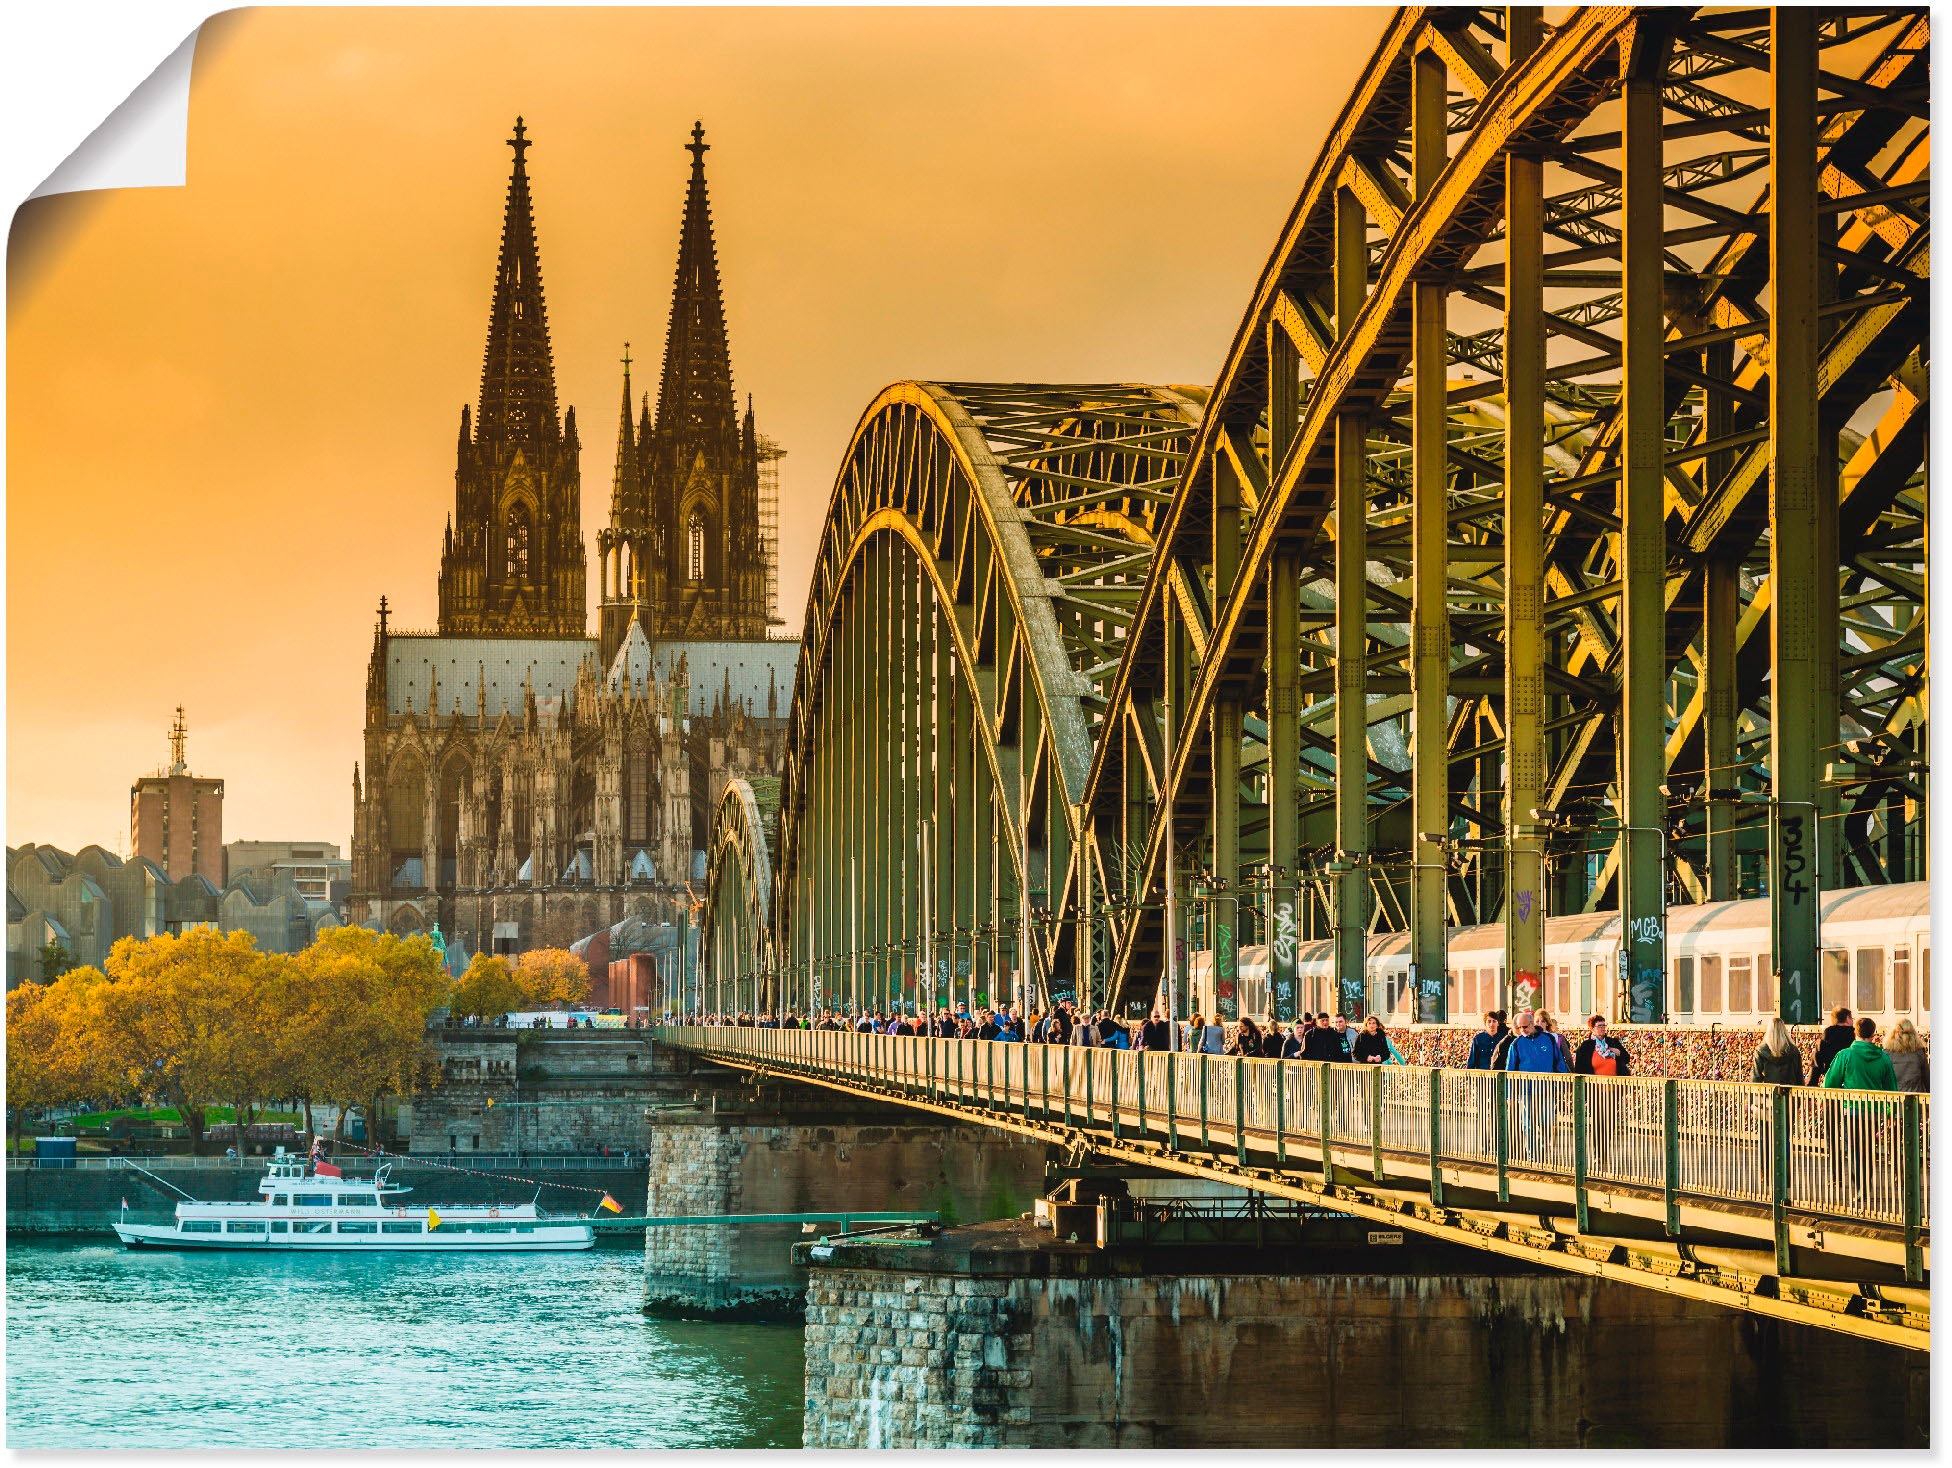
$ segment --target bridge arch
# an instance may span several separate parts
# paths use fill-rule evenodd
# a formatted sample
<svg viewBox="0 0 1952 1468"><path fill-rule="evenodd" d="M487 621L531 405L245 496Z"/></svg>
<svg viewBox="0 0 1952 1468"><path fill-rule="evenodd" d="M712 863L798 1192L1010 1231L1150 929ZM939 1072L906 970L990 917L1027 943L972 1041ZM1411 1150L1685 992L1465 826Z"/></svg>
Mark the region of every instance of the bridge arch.
<svg viewBox="0 0 1952 1468"><path fill-rule="evenodd" d="M1069 987L1074 934L1039 917L1058 904L1081 832L1078 804L1132 601L1150 563L1150 544L1204 399L1201 390L1125 385L1057 386L903 383L885 389L862 416L836 482L812 583L784 762L774 920L784 995L861 1009L945 1002L952 995L982 1002Z"/></svg>
<svg viewBox="0 0 1952 1468"><path fill-rule="evenodd" d="M772 931L773 833L777 829L778 779L729 779L716 806L711 830L700 943L702 983L700 1003L719 1013L762 1010L774 1001L763 985L774 964Z"/></svg>
<svg viewBox="0 0 1952 1468"><path fill-rule="evenodd" d="M1754 895L1776 834L1813 814L1827 886L1907 872L1901 815L1923 795L1911 751L1922 717L1923 433L1915 374L1928 357L1928 23L1919 12L1577 10L1551 29L1533 11L1398 11L1314 166L1253 292L1194 444L1156 555L1195 583L1192 597L1155 575L1137 608L1109 717L1133 737L1100 740L1084 803L1098 829L1130 816L1136 783L1150 800L1135 885L1172 898L1183 945L1213 949L1220 981L1191 1000L1230 1016L1242 996L1225 983L1241 940L1270 935L1337 940L1335 992L1298 993L1290 966L1256 1008L1386 1008L1362 967L1375 928L1409 931L1401 1018L1446 1019L1446 924L1504 922L1511 997L1539 975L1544 916L1619 905L1634 935L1615 1017L1661 1017L1666 902ZM1171 971L1165 903L1147 903L1114 958L1118 997L1141 1007ZM1775 954L1787 1004L1795 961L1814 972L1814 900L1793 904L1782 881L1767 884L1803 958ZM1837 751L1880 752L1829 782ZM1775 823L1737 808L1741 796L1791 814ZM1131 755L1146 740L1162 744L1163 771ZM1771 464L1798 465L1795 485L1772 485Z"/></svg>

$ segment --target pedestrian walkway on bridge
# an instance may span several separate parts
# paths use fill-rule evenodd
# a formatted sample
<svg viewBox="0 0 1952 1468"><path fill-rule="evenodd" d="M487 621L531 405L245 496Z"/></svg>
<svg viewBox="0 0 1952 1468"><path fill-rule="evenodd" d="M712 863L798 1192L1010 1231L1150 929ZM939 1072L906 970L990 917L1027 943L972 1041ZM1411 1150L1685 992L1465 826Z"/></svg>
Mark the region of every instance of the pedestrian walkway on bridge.
<svg viewBox="0 0 1952 1468"><path fill-rule="evenodd" d="M1919 1349L1929 1349L1929 1096L1664 1079L1347 1065L819 1031L672 1026L657 1038L709 1059L1043 1138L1071 1153L1156 1167L1324 1206L1493 1252Z"/></svg>

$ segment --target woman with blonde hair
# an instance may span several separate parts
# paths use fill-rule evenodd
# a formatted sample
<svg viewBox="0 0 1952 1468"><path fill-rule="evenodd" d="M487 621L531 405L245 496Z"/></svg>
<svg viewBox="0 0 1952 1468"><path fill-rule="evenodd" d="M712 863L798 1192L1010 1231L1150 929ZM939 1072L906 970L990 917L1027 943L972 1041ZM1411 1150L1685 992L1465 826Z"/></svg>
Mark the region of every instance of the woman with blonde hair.
<svg viewBox="0 0 1952 1468"><path fill-rule="evenodd" d="M1574 1055L1557 1022L1547 1010L1540 1008L1534 1013L1534 1024L1536 1028L1550 1035L1553 1042L1565 1063L1564 1070L1569 1071L1573 1070Z"/></svg>
<svg viewBox="0 0 1952 1468"><path fill-rule="evenodd" d="M1804 1071L1802 1056L1782 1019L1778 1016L1772 1018L1764 1028L1762 1040L1755 1053L1753 1067L1752 1082L1794 1086L1804 1084Z"/></svg>
<svg viewBox="0 0 1952 1468"><path fill-rule="evenodd" d="M1884 1042L1884 1049L1896 1075L1898 1091L1922 1093L1929 1091L1928 1056L1912 1020L1905 1018L1897 1021Z"/></svg>

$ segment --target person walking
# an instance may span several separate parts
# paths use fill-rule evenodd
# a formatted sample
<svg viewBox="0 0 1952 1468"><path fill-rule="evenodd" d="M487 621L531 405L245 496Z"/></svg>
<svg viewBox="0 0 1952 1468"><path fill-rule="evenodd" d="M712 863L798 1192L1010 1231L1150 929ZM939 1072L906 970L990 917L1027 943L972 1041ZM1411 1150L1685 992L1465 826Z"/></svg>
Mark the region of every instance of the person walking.
<svg viewBox="0 0 1952 1468"><path fill-rule="evenodd" d="M1233 1039L1225 1048L1225 1054L1239 1057L1258 1058L1261 1052L1262 1034L1251 1018L1244 1016L1239 1020Z"/></svg>
<svg viewBox="0 0 1952 1468"><path fill-rule="evenodd" d="M1371 1015L1364 1019L1362 1030L1354 1037L1351 1057L1355 1062L1381 1064L1390 1062L1392 1049L1388 1037L1383 1031L1379 1017Z"/></svg>
<svg viewBox="0 0 1952 1468"><path fill-rule="evenodd" d="M1832 1059L1825 1071L1822 1084L1827 1089L1851 1089L1893 1091L1900 1089L1892 1061L1875 1041L1876 1029L1875 1021L1866 1016L1857 1022L1855 1041Z"/></svg>
<svg viewBox="0 0 1952 1468"><path fill-rule="evenodd" d="M1518 1034L1507 1049L1505 1070L1523 1073L1565 1073L1571 1070L1557 1036L1537 1028L1533 1012L1526 1010L1519 1013Z"/></svg>
<svg viewBox="0 0 1952 1468"><path fill-rule="evenodd" d="M1466 1068L1474 1070L1488 1070L1493 1068L1493 1057L1500 1042L1509 1032L1503 1010L1493 1010L1483 1013L1483 1029L1473 1036Z"/></svg>
<svg viewBox="0 0 1952 1468"><path fill-rule="evenodd" d="M1603 1015L1593 1014L1588 1021L1589 1035L1574 1052L1572 1069L1575 1074L1626 1076L1630 1074L1630 1056L1625 1046L1608 1035L1608 1022Z"/></svg>
<svg viewBox="0 0 1952 1468"><path fill-rule="evenodd" d="M1263 1058L1278 1059L1284 1055L1286 1041L1280 1023L1271 1019L1262 1039L1261 1054Z"/></svg>
<svg viewBox="0 0 1952 1468"><path fill-rule="evenodd" d="M1280 1059L1302 1059L1308 1035L1312 1032L1312 1015L1305 1014L1295 1024L1278 1051Z"/></svg>
<svg viewBox="0 0 1952 1468"><path fill-rule="evenodd" d="M1911 1019L1901 1019L1896 1022L1884 1044L1885 1053L1892 1067L1899 1092L1927 1093L1929 1088L1928 1055Z"/></svg>
<svg viewBox="0 0 1952 1468"><path fill-rule="evenodd" d="M1344 1043L1333 1028L1319 1023L1308 1031L1303 1044L1301 1056L1304 1060L1333 1063L1342 1062L1349 1058Z"/></svg>
<svg viewBox="0 0 1952 1468"><path fill-rule="evenodd" d="M1202 1024L1200 1016L1195 1016L1189 1038L1195 1042L1192 1047L1205 1054L1218 1055L1226 1052L1226 1035L1224 1027L1216 1015L1212 1021Z"/></svg>
<svg viewBox="0 0 1952 1468"><path fill-rule="evenodd" d="M1852 1012L1847 1006L1840 1005L1832 1010L1831 1024L1823 1030L1809 1074L1809 1085L1823 1084L1828 1068L1835 1058L1854 1043Z"/></svg>
<svg viewBox="0 0 1952 1468"><path fill-rule="evenodd" d="M1565 1070L1571 1071L1573 1059L1573 1050L1562 1033L1555 1018L1546 1009L1535 1010L1534 1019L1535 1028L1549 1035L1557 1046L1566 1063Z"/></svg>
<svg viewBox="0 0 1952 1468"><path fill-rule="evenodd" d="M1752 1082L1778 1085L1801 1086L1805 1079L1802 1055L1783 1020L1778 1016L1772 1018L1765 1027L1753 1059Z"/></svg>
<svg viewBox="0 0 1952 1468"><path fill-rule="evenodd" d="M1141 1023L1138 1048L1148 1052L1169 1052L1176 1049L1176 1028L1160 1009L1154 1009L1147 1020Z"/></svg>
<svg viewBox="0 0 1952 1468"><path fill-rule="evenodd" d="M1493 1048L1490 1069L1495 1070L1506 1069L1509 1052L1518 1035L1518 1031L1505 1023L1506 1018L1504 1010L1496 1011L1500 1023L1501 1033ZM1519 1011L1520 1016L1529 1017L1529 1011Z"/></svg>

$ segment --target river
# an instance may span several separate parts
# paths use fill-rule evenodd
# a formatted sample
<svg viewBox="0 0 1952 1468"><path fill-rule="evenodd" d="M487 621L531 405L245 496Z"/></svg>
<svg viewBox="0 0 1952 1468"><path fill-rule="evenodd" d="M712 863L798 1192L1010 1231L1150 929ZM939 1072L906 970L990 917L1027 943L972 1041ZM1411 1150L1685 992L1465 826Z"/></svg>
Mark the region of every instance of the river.
<svg viewBox="0 0 1952 1468"><path fill-rule="evenodd" d="M803 1335L799 1327L660 1322L641 1316L642 1251L615 1247L552 1255L269 1254L133 1252L92 1240L28 1241L17 1235L8 1243L6 1264L7 1444L8 1448L798 1448L803 1414Z"/></svg>

